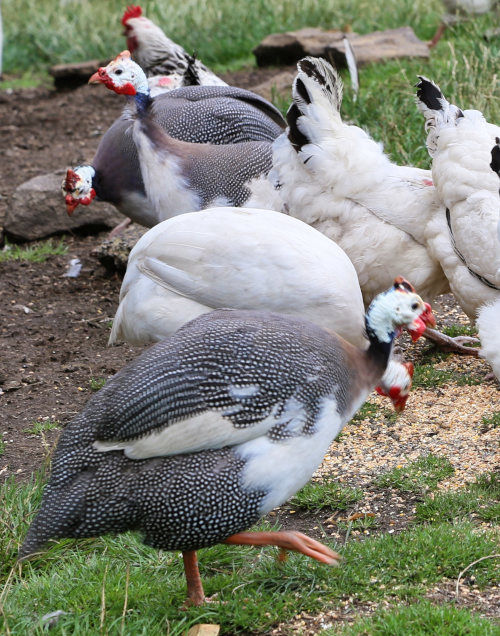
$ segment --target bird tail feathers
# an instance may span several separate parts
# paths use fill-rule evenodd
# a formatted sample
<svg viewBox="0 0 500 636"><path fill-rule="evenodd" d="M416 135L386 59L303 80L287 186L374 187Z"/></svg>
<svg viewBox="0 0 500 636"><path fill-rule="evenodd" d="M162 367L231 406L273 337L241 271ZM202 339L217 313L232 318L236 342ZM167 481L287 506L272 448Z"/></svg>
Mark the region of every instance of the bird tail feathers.
<svg viewBox="0 0 500 636"><path fill-rule="evenodd" d="M343 85L339 75L332 65L322 58L306 57L297 63L298 72L292 87L292 95L293 101L287 113L288 137L295 150L299 152L304 145L318 141L322 129L331 127L332 121L336 117L340 120L339 112L342 101Z"/></svg>
<svg viewBox="0 0 500 636"><path fill-rule="evenodd" d="M419 76L419 81L416 85L417 90L416 95L416 103L418 108L424 116L425 120L425 129L428 134L427 142L426 142L429 153L432 157L437 149L437 140L439 131L443 126L456 125L457 120L464 116L461 109L447 101L438 85L423 76Z"/></svg>

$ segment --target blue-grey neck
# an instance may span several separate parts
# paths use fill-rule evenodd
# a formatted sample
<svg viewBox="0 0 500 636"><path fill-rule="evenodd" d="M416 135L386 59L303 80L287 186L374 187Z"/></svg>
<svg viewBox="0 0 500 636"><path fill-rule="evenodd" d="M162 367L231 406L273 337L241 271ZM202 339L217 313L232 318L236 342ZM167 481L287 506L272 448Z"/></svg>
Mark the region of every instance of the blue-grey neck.
<svg viewBox="0 0 500 636"><path fill-rule="evenodd" d="M141 117L145 116L146 113L152 101L152 99L149 92L145 93L146 92L137 92L135 96L135 101L138 115Z"/></svg>

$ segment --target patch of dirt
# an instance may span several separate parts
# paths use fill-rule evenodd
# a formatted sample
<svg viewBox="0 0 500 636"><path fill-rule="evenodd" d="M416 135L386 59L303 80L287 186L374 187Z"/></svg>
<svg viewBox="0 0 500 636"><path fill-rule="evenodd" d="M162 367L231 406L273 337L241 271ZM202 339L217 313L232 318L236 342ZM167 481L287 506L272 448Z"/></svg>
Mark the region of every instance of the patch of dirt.
<svg viewBox="0 0 500 636"><path fill-rule="evenodd" d="M108 349L109 323L116 311L121 280L117 275L109 274L90 253L106 234L94 236L67 236L68 253L40 263L0 262L0 399L4 452L0 454L0 479L13 475L25 480L40 467L58 438L59 430L50 430L38 435L28 432L34 422L57 421L62 429L82 407L93 393L90 382L108 378L143 350L126 344ZM456 472L442 487L457 488L497 465L499 429L481 430L482 417L499 408L500 396L497 382L483 382L476 386L445 385L413 391L404 414L394 422L371 418L349 425L338 442L334 443L316 477L331 475L344 484L363 488L366 497L349 510L336 514L324 512L309 514L286 505L268 518L282 523L285 528L301 530L320 540L335 538L340 545L344 544L349 516L357 512L375 514L374 525L351 525L350 538L360 538L383 531L401 532L412 521L416 496L378 490L373 484L374 477L382 471L410 461L427 452L448 456ZM4 150L0 168L0 227L15 188L33 176L90 161L103 133L121 111L121 101L101 87L84 86L72 92L57 93L44 89L0 93L0 146ZM298 616L296 624L278 627L273 633L316 633L327 625L346 622L363 613L372 613L374 606L358 607L353 599L347 599L341 610L316 617ZM252 70L227 74L226 79L247 89L276 75L281 69ZM490 370L482 360L451 357L440 365L457 373L483 375ZM468 323L449 294L435 306L443 324ZM84 266L78 278L63 277L71 258L79 258ZM462 599L486 613L482 600L464 592ZM443 588L440 593L429 591L430 598L450 600L451 591ZM372 401L386 407L381 398L372 396ZM421 349L410 356L418 360Z"/></svg>

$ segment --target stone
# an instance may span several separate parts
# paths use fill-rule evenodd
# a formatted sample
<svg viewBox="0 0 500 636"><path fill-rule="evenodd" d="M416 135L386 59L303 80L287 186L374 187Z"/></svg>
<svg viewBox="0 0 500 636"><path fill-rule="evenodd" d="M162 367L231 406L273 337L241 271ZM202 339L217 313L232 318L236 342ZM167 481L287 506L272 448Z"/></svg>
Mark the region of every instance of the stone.
<svg viewBox="0 0 500 636"><path fill-rule="evenodd" d="M117 236L106 239L98 245L92 250L91 255L98 259L103 266L110 271L117 272L123 276L127 267L128 257L131 250L139 239L148 229L136 224L132 224Z"/></svg>
<svg viewBox="0 0 500 636"><path fill-rule="evenodd" d="M61 190L61 185L64 177L65 171L40 175L33 178L19 186L13 194L4 223L4 231L6 236L18 240L25 241L41 239L58 233L69 232L80 229L93 229L97 231L108 228L112 228L125 218L109 203L93 201L89 206L78 205L72 216L68 216Z"/></svg>
<svg viewBox="0 0 500 636"><path fill-rule="evenodd" d="M286 64L292 64L307 55L324 57L328 60L333 60L336 65L340 67L346 66L343 39L347 36L354 50L358 65L389 59L404 57L416 57L429 58L429 50L427 44L418 38L411 27L405 26L397 29L378 31L362 35L352 32L347 34L336 30L326 31L316 28L307 28L292 32L272 34L266 37L254 50L258 66Z"/></svg>

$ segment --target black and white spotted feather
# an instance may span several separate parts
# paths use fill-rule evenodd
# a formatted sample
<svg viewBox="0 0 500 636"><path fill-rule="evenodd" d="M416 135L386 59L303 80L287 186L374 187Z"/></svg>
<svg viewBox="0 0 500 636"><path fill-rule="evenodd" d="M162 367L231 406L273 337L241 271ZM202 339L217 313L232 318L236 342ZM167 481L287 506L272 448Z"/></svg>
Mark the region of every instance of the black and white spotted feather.
<svg viewBox="0 0 500 636"><path fill-rule="evenodd" d="M288 126L287 135L294 149L298 152L306 145L319 142L324 126L328 127L329 118L333 110L338 112L342 103L343 85L336 70L323 58L306 57L299 61L297 65L298 71L292 86L292 97L293 101L286 116Z"/></svg>

